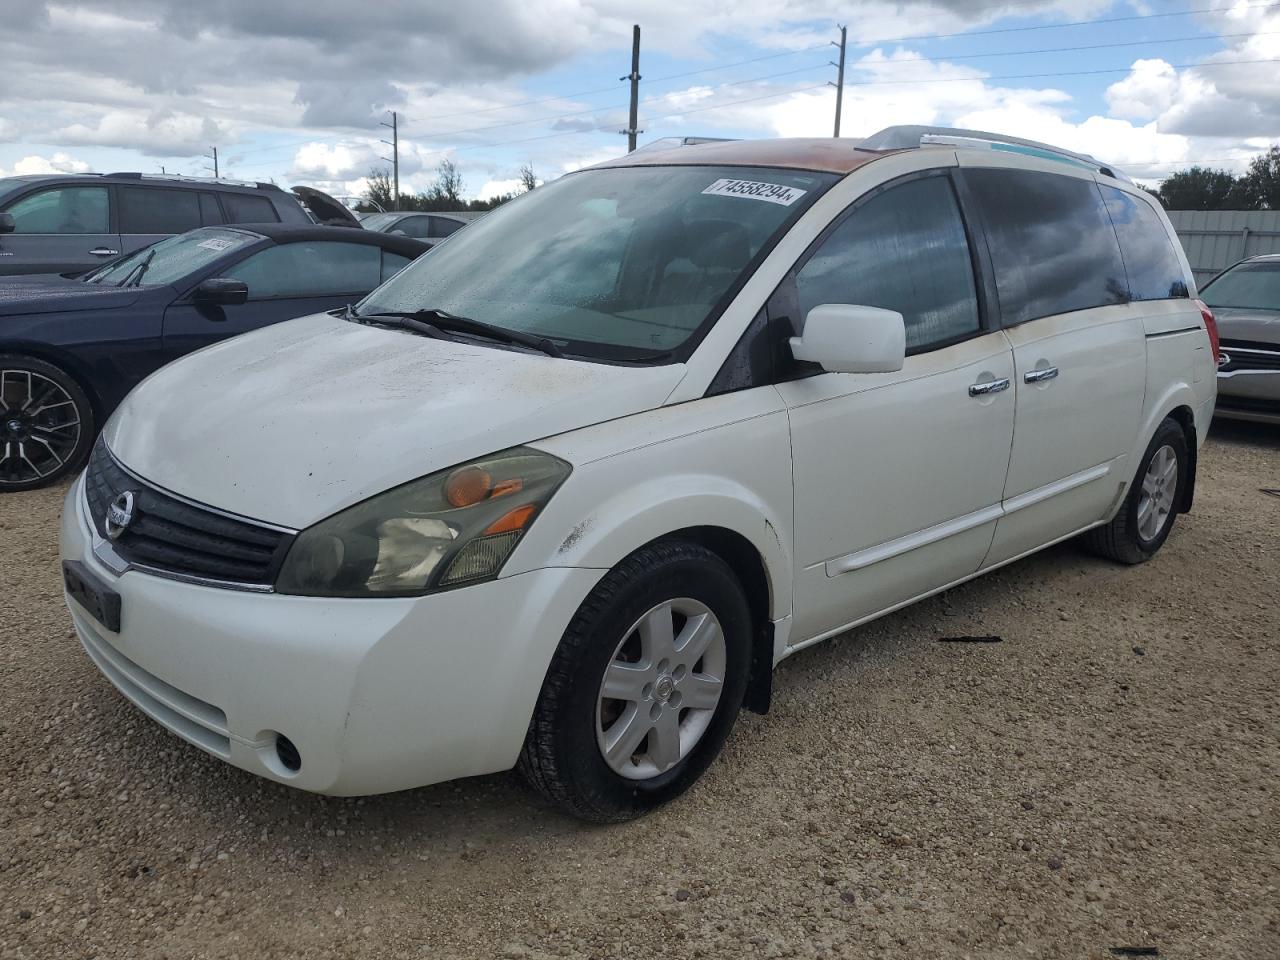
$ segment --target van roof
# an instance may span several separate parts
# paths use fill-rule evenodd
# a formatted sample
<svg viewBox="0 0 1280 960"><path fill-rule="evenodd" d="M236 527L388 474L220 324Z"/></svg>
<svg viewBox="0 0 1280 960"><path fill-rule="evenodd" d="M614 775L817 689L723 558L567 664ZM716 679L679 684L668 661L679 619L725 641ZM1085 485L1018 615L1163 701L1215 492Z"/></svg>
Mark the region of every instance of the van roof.
<svg viewBox="0 0 1280 960"><path fill-rule="evenodd" d="M777 167L846 174L892 151L872 151L861 148L857 140L829 138L785 138L761 140L736 140L677 145L669 149L645 149L599 164L595 168L630 166L704 165Z"/></svg>

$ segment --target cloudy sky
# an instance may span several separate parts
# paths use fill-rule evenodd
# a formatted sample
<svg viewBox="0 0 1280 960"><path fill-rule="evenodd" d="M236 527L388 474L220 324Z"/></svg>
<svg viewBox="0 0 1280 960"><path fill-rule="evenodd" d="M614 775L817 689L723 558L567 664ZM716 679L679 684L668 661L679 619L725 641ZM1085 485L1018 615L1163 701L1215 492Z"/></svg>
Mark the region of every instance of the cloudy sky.
<svg viewBox="0 0 1280 960"><path fill-rule="evenodd" d="M664 136L825 136L831 134L836 23L850 27L842 134L861 137L892 123L946 124L1006 132L1092 153L1151 181L1195 162L1232 168L1280 137L1280 2L1197 0L904 1L748 0L398 0L0 0L0 175L58 170L206 172L209 147L218 146L222 176L314 185L339 193L358 193L370 169L384 166L387 110L400 112L402 190L424 189L441 157L450 157L460 166L469 195L509 190L525 162L545 180L623 151L631 24L643 26L641 142Z"/></svg>

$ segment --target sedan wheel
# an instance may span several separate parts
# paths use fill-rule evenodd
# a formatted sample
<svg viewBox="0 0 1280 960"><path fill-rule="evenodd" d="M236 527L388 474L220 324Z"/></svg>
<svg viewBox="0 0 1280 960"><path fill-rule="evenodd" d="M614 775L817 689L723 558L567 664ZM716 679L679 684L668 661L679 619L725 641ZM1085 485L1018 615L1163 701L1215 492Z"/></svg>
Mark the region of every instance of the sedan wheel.
<svg viewBox="0 0 1280 960"><path fill-rule="evenodd" d="M32 358L0 357L0 490L21 490L40 486L53 481L78 467L93 433L92 416L83 393L73 381L55 367Z"/></svg>

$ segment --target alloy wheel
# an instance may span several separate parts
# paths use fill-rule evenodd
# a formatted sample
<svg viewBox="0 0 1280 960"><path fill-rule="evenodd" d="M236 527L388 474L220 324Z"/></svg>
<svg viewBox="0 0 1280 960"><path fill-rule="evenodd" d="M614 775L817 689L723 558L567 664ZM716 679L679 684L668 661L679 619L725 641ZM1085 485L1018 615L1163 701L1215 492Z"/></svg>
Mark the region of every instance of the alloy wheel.
<svg viewBox="0 0 1280 960"><path fill-rule="evenodd" d="M1146 541L1153 541L1166 525L1173 511L1178 482L1178 462L1176 453L1171 445L1165 444L1154 453L1142 481L1136 518L1138 534Z"/></svg>
<svg viewBox="0 0 1280 960"><path fill-rule="evenodd" d="M28 369L0 369L0 486L23 484L50 477L67 463L78 447L82 428L79 411L71 395L53 379Z"/></svg>
<svg viewBox="0 0 1280 960"><path fill-rule="evenodd" d="M689 597L660 602L640 617L624 635L611 658L599 690L596 715L597 741L603 758L614 772L632 781L652 778L672 768L693 751L712 721L723 690L727 657L726 639L721 624L709 607Z"/></svg>

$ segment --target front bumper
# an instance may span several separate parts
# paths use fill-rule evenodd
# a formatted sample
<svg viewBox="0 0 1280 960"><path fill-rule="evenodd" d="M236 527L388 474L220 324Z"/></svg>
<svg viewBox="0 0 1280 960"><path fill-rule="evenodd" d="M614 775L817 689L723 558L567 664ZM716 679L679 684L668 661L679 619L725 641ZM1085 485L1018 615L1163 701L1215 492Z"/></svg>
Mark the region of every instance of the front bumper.
<svg viewBox="0 0 1280 960"><path fill-rule="evenodd" d="M1247 369L1231 371L1219 371L1217 375L1218 398L1215 414L1222 417L1269 423L1280 423L1280 370L1266 370Z"/></svg>
<svg viewBox="0 0 1280 960"><path fill-rule="evenodd" d="M172 581L131 569L118 577L93 555L96 534L86 519L81 478L67 494L61 525L61 557L80 561L122 595L121 631L112 634L70 597L67 601L80 641L101 671L136 705L175 734L242 769L307 790L343 796L380 793L506 769L515 763L548 665L565 627L604 571L552 567L421 598L334 599L248 593ZM296 747L302 763L294 773L276 755L276 734L284 734Z"/></svg>

